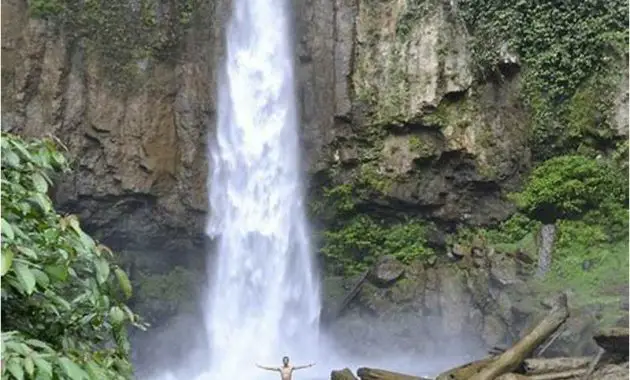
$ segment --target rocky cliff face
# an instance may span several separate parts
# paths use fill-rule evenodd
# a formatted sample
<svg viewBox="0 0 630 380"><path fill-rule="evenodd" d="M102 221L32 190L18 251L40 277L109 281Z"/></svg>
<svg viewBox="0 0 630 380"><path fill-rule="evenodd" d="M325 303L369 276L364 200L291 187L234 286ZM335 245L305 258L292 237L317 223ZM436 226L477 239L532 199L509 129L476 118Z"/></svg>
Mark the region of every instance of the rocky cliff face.
<svg viewBox="0 0 630 380"><path fill-rule="evenodd" d="M335 1L306 5L312 11L318 12L334 27L324 32L315 21L309 28L299 58L306 63L303 72L312 66L316 76L304 75L302 106L306 123L306 147L312 148L310 168L316 179L332 185L343 183L367 183L376 190L367 202L383 209L397 209L448 222L488 223L505 218L511 211L511 205L503 199L502 192L518 184L519 176L529 165L526 117L519 99L518 65L507 57L502 67L505 73L501 83L488 83L473 86L472 59L467 47L468 34L451 2L414 2Z"/></svg>
<svg viewBox="0 0 630 380"><path fill-rule="evenodd" d="M485 222L504 217L511 207L500 198L504 186L511 186L528 164L523 113L517 98L518 75L512 75L500 85L489 84L474 88L466 32L448 2L426 3L420 18L413 2L386 2L313 0L299 4L296 12L299 91L303 120L303 140L310 173L325 174L339 167L341 180L356 174L378 174L392 183L381 193L385 203L410 206L436 218ZM3 3L3 128L29 135L53 134L61 138L76 159L76 170L60 187L56 197L63 208L79 212L116 247L116 241L163 247L165 242L186 241L202 232L206 202L206 138L214 123L215 71L220 55L220 4L214 2L203 8L210 11L199 22L173 26L159 38L178 43L174 48L165 42L146 54L132 54L125 68L132 71L132 78L108 69L107 55L117 57L111 49L104 49L87 34L89 28L80 25L30 17L26 2L16 0ZM165 15L157 23L178 23L170 19L169 2L152 4ZM134 22L142 23L140 12ZM119 33L133 32L120 27Z"/></svg>
<svg viewBox="0 0 630 380"><path fill-rule="evenodd" d="M159 36L166 42L170 38L180 44L175 48L134 45L123 23L129 20L113 20L132 7L94 11L94 23L102 21L101 27L118 28L111 37L122 39L129 47L108 48L114 41L101 41L89 35L90 25L77 24L79 20L88 16L89 10L73 10L48 20L30 17L25 0L2 2L3 101L2 129L34 136L55 135L64 143L74 161L74 171L60 182L56 190L56 200L63 210L79 213L86 225L117 250L171 252L169 260L155 260L154 265L170 265L184 261L187 251L198 245L206 208L206 137L214 122L214 63L217 57L219 27L214 26L216 6L201 8L210 11L208 20L191 25L185 30L180 24ZM168 24L181 15L169 2L152 4L161 12L162 23ZM156 58L160 47L170 58ZM109 59L121 59L114 64Z"/></svg>

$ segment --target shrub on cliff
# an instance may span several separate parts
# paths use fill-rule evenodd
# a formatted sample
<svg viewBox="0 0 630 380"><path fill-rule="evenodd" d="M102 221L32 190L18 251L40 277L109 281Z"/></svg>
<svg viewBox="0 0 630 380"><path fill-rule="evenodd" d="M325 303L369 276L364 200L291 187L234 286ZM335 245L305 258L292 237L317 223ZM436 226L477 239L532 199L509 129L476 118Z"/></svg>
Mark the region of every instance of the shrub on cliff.
<svg viewBox="0 0 630 380"><path fill-rule="evenodd" d="M366 270L377 261L380 256L391 255L405 263L421 258L428 259L434 256L433 250L427 246L425 235L425 226L421 221L412 220L390 224L377 221L365 215L360 215L335 228L325 231L321 252L325 259L325 263L328 271L335 274L354 274Z"/></svg>
<svg viewBox="0 0 630 380"><path fill-rule="evenodd" d="M50 175L67 170L67 164L51 140L25 141L18 137L3 133L1 142L2 154L1 234L2 350L2 379L124 379L132 377L126 329L130 324L142 327L137 316L123 303L131 294L131 286L125 273L110 262L113 253L106 247L95 243L92 238L82 231L76 217L72 215L62 216L56 213L47 194L51 183Z"/></svg>
<svg viewBox="0 0 630 380"><path fill-rule="evenodd" d="M533 218L546 223L552 222L558 219L573 219L586 216L590 213L600 211L607 211L612 212L623 208L627 209L628 196L627 191L627 178L624 172L605 161L578 155L556 157L544 162L533 171L528 182L523 191L515 196L516 203L524 213Z"/></svg>

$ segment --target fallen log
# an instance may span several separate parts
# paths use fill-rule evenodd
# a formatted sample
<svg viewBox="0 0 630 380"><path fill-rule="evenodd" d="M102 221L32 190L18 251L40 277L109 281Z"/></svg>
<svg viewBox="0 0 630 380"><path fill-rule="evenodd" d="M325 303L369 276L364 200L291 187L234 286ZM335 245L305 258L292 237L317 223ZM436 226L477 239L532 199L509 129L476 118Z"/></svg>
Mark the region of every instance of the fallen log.
<svg viewBox="0 0 630 380"><path fill-rule="evenodd" d="M562 333L563 328L559 328L558 330L554 332L551 337L547 340L545 344L539 347L535 350L535 354L532 356L537 357L542 356L547 349L553 344Z"/></svg>
<svg viewBox="0 0 630 380"><path fill-rule="evenodd" d="M522 363L533 351L537 347L556 331L565 321L569 315L566 295L562 293L553 299L551 309L547 315L531 332L526 335L519 341L500 355L487 358L452 369L439 375L435 380L493 380L501 375L515 371Z"/></svg>
<svg viewBox="0 0 630 380"><path fill-rule="evenodd" d="M593 379L604 380L602 379L611 380L627 380L629 371L629 365L626 361L626 363L620 365L612 364L608 364L597 370L593 374Z"/></svg>
<svg viewBox="0 0 630 380"><path fill-rule="evenodd" d="M493 380L497 377L505 373L511 372L519 367L524 360L532 353L535 348L543 342L561 326L565 322L569 315L566 294L562 293L552 300L552 307L549 313L536 327L513 346L502 354L498 356L478 373L469 379L472 380Z"/></svg>
<svg viewBox="0 0 630 380"><path fill-rule="evenodd" d="M603 355L605 351L604 349L600 347L597 354L590 364L589 365L587 370L583 376L582 376L581 380L589 380L589 379L595 370Z"/></svg>
<svg viewBox="0 0 630 380"><path fill-rule="evenodd" d="M488 350L488 354L494 356L498 355L504 352L507 348L508 347L497 346L493 346Z"/></svg>
<svg viewBox="0 0 630 380"><path fill-rule="evenodd" d="M477 373L487 365L495 360L497 356L492 356L487 358L472 362L456 367L445 372L437 376L435 380L466 380L470 379L473 375Z"/></svg>
<svg viewBox="0 0 630 380"><path fill-rule="evenodd" d="M538 374L542 374L567 371L571 370L587 368L593 359L590 357L559 357L557 358L550 358L546 359L540 358L530 358L524 360L523 367L528 376Z"/></svg>
<svg viewBox="0 0 630 380"><path fill-rule="evenodd" d="M357 373L358 377L362 380L432 380L427 378L407 375L395 372L378 369L371 368L367 368L363 367L358 369Z"/></svg>
<svg viewBox="0 0 630 380"><path fill-rule="evenodd" d="M567 380L572 379L570 380L576 379L580 376L587 372L586 368L581 369L577 369L564 371L560 372L541 374L530 376L528 376L528 379L533 380Z"/></svg>
<svg viewBox="0 0 630 380"><path fill-rule="evenodd" d="M496 380L532 380L528 377L520 374L512 373L506 373L496 378Z"/></svg>
<svg viewBox="0 0 630 380"><path fill-rule="evenodd" d="M342 370L332 370L330 379L333 380L357 380L356 376L354 375L350 369L346 368Z"/></svg>
<svg viewBox="0 0 630 380"><path fill-rule="evenodd" d="M578 369L576 370L572 370L560 372L541 374L530 376L514 373L507 373L500 376L494 380L573 380L582 374L586 372L586 369Z"/></svg>

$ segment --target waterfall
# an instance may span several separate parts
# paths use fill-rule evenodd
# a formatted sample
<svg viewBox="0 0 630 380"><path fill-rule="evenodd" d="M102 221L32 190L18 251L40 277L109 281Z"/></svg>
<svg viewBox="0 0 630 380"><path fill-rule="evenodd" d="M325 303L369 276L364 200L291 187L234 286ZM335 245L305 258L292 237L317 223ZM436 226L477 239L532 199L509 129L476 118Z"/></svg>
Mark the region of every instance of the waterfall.
<svg viewBox="0 0 630 380"><path fill-rule="evenodd" d="M254 363L280 365L281 357L287 354L294 363L314 360L316 354L320 307L319 282L314 271L303 197L300 170L299 128L294 85L294 68L289 3L283 0L234 0L232 16L227 28L226 55L220 76L217 132L210 145L209 202L211 208L207 233L217 241L217 258L209 274L211 285L205 315L211 354L209 372L211 379L234 378L251 379L278 377L254 367Z"/></svg>

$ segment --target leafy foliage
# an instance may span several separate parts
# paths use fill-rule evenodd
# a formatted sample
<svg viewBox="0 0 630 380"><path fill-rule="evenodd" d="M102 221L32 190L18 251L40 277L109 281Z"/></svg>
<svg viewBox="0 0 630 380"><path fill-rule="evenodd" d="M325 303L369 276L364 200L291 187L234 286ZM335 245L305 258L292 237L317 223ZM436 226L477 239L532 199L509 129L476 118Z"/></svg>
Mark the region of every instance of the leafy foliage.
<svg viewBox="0 0 630 380"><path fill-rule="evenodd" d="M543 160L555 155L562 154L583 144L583 133L575 136L578 132L590 132L586 136L602 138L592 131L602 133L609 128L608 112L614 91L615 78L610 77L628 69L615 67L615 61L622 61L627 54L628 38L627 28L628 22L627 2L620 0L555 1L499 0L466 0L460 4L460 13L474 36L471 48L481 74L486 75L495 72L501 49L506 46L519 54L525 66L524 89L525 99L532 111L532 139L537 159Z"/></svg>
<svg viewBox="0 0 630 380"><path fill-rule="evenodd" d="M426 246L424 225L418 221L409 221L392 224L380 223L365 215L358 215L336 228L324 232L324 242L321 251L326 261L327 269L331 272L339 274L350 274L360 272L366 269L376 261L379 256L392 255L401 261L406 263L419 258L428 258L433 256L433 250Z"/></svg>
<svg viewBox="0 0 630 380"><path fill-rule="evenodd" d="M610 211L621 206L627 207L628 198L627 189L627 178L624 173L604 161L577 155L555 157L543 163L534 170L524 190L515 196L518 206L530 217L545 222L551 222L557 219L574 219L596 210Z"/></svg>
<svg viewBox="0 0 630 380"><path fill-rule="evenodd" d="M608 161L573 155L553 158L543 163L533 171L523 191L515 196L522 210L495 228L464 229L456 238L465 242L480 238L488 245L495 247L501 252L522 251L534 257L538 254L536 238L542 223L554 223L557 227L550 272L536 284L541 293L572 290L575 306L597 305L603 318L618 318L618 297L623 287L627 286L629 262L628 249L628 201L626 172L614 160Z"/></svg>
<svg viewBox="0 0 630 380"><path fill-rule="evenodd" d="M106 247L97 243L81 229L78 219L72 215L62 216L57 214L47 194L52 183L50 175L67 170L67 165L63 155L57 151L52 140L25 141L18 137L2 133L2 214L1 218L2 333L2 379L125 379L131 376L126 328L131 324L143 328L138 317L123 302L132 295L128 277L119 267L111 264L112 252Z"/></svg>

